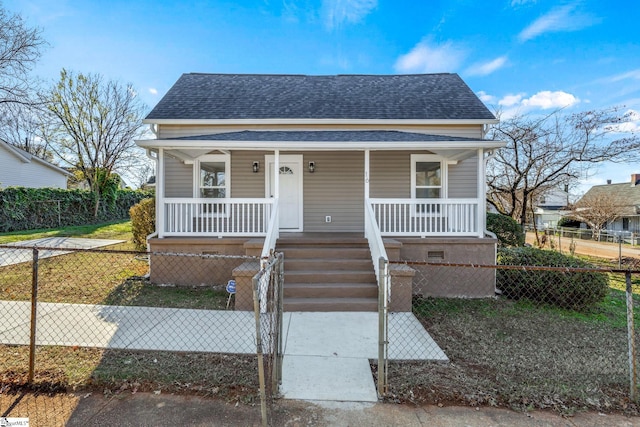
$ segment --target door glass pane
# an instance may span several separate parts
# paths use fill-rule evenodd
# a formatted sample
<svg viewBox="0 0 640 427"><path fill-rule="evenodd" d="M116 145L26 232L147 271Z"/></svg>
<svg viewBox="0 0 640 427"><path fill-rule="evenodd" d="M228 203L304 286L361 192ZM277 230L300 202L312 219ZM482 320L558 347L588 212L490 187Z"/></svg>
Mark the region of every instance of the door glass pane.
<svg viewBox="0 0 640 427"><path fill-rule="evenodd" d="M200 185L203 187L208 187L225 186L225 162L200 162Z"/></svg>
<svg viewBox="0 0 640 427"><path fill-rule="evenodd" d="M416 186L441 186L441 173L440 162L416 162Z"/></svg>
<svg viewBox="0 0 640 427"><path fill-rule="evenodd" d="M439 198L440 196L440 189L438 188L417 188L416 191L416 198Z"/></svg>

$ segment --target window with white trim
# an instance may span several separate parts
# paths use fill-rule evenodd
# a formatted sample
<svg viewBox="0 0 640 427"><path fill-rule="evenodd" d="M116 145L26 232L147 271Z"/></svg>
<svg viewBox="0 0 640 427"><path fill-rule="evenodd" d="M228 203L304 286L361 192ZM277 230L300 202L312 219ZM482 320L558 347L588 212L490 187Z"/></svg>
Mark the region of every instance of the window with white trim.
<svg viewBox="0 0 640 427"><path fill-rule="evenodd" d="M230 163L229 155L205 155L198 158L195 165L195 179L194 198L226 199L229 195L229 185ZM208 212L222 212L222 205L213 204L204 210Z"/></svg>
<svg viewBox="0 0 640 427"><path fill-rule="evenodd" d="M411 157L411 195L412 199L433 199L446 198L447 163L440 156L427 154L413 154ZM416 204L416 213L420 214L439 213L439 205L431 207L426 204Z"/></svg>

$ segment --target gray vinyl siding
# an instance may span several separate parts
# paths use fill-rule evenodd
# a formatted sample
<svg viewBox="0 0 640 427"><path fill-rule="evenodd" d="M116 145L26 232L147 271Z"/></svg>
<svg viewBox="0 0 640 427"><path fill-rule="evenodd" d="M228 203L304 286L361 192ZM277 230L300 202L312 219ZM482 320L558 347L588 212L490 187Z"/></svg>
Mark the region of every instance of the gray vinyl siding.
<svg viewBox="0 0 640 427"><path fill-rule="evenodd" d="M265 154L273 154L273 152L243 151L232 151L231 156L231 198L265 198L265 175L266 171L265 158ZM253 173L252 166L254 161L260 162L260 169L258 173Z"/></svg>
<svg viewBox="0 0 640 427"><path fill-rule="evenodd" d="M478 165L477 156L458 162L458 164L448 166L448 198L477 198L477 169Z"/></svg>
<svg viewBox="0 0 640 427"><path fill-rule="evenodd" d="M356 130L392 130L423 133L448 136L474 138L482 139L482 125L387 125L383 124L379 125L371 124L363 125L351 124L341 125L337 124L315 125L301 125L297 124L283 125L250 125L245 124L241 125L160 125L159 128L158 138L167 139L189 136L207 135L216 133L249 130Z"/></svg>
<svg viewBox="0 0 640 427"><path fill-rule="evenodd" d="M370 154L370 198L411 198L411 171L410 156L412 153L408 151L399 151L395 152L385 151L372 151Z"/></svg>
<svg viewBox="0 0 640 427"><path fill-rule="evenodd" d="M304 173L304 231L313 232L358 232L364 230L364 152L305 152L303 165ZM307 166L309 161L315 161L316 171L310 174ZM325 223L325 216L332 216L332 223Z"/></svg>
<svg viewBox="0 0 640 427"><path fill-rule="evenodd" d="M370 198L411 198L411 154L428 154L428 152L418 152L400 151L394 152L376 151L370 153ZM448 165L448 198L475 198L477 191L477 156L461 161L457 165Z"/></svg>
<svg viewBox="0 0 640 427"><path fill-rule="evenodd" d="M165 159L165 197L180 197L189 198L193 197L193 165L185 164L181 161L166 154Z"/></svg>

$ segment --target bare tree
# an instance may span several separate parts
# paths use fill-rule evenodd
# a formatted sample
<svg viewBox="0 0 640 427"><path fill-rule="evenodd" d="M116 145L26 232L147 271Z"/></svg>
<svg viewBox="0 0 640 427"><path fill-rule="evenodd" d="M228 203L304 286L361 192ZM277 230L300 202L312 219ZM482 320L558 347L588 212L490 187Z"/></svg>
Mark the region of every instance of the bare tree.
<svg viewBox="0 0 640 427"><path fill-rule="evenodd" d="M42 136L42 112L32 105L13 103L0 104L0 139L41 158L52 161L53 157L47 142Z"/></svg>
<svg viewBox="0 0 640 427"><path fill-rule="evenodd" d="M33 81L28 77L33 66L41 55L41 51L46 45L39 28L29 28L20 16L9 12L0 5L0 104L7 103L29 103L30 93L33 88Z"/></svg>
<svg viewBox="0 0 640 427"><path fill-rule="evenodd" d="M569 115L562 115L561 109L541 118L519 116L505 120L491 130L490 137L507 143L488 164L487 172L488 188L487 201L501 213L517 219L521 224L525 224L533 200L553 188L561 187L587 175L591 167L603 161L622 162L631 161L639 157L640 141L636 135L622 133L620 124L631 121L633 117L629 114L622 114L616 109L583 112Z"/></svg>
<svg viewBox="0 0 640 427"><path fill-rule="evenodd" d="M124 85L114 80L105 80L100 74L75 74L63 69L59 81L45 96L47 107L53 118L52 125L48 130L53 149L65 162L79 170L86 179L95 196L95 216L98 214L101 190L107 183L112 173L119 168L126 168L130 161L136 158L134 139L142 134L142 121L146 108L130 84Z"/></svg>
<svg viewBox="0 0 640 427"><path fill-rule="evenodd" d="M599 240L601 230L607 226L607 224L619 218L623 209L630 204L614 192L607 191L606 186L600 186L601 188L594 187L579 200L571 213L571 217L587 224L593 231L593 239Z"/></svg>

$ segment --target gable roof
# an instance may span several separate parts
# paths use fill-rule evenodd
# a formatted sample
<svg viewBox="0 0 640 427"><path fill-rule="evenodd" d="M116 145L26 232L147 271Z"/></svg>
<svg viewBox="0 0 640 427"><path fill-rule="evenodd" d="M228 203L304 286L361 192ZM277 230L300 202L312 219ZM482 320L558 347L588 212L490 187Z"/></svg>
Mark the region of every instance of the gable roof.
<svg viewBox="0 0 640 427"><path fill-rule="evenodd" d="M224 120L303 119L402 120L441 120L495 122L494 116L457 74L387 75L344 75L322 76L294 75L218 74L188 73L181 76L145 119L145 123L154 123L185 120Z"/></svg>
<svg viewBox="0 0 640 427"><path fill-rule="evenodd" d="M52 169L66 176L72 176L73 174L62 168L57 166L26 151L20 148L8 143L1 139L0 140L0 148L3 148L23 163L29 163L32 161L36 162Z"/></svg>
<svg viewBox="0 0 640 427"><path fill-rule="evenodd" d="M613 195L617 200L624 200L626 204L620 207L620 215L625 216L634 216L640 214L640 184L632 186L630 182L625 183L607 184L594 186L589 189L582 198L583 199L587 197L596 197L601 194Z"/></svg>

